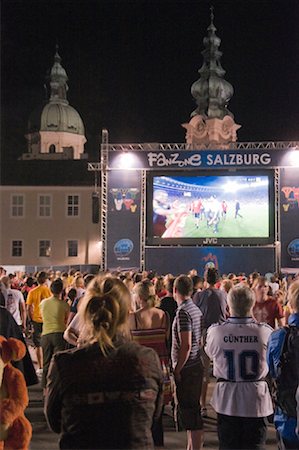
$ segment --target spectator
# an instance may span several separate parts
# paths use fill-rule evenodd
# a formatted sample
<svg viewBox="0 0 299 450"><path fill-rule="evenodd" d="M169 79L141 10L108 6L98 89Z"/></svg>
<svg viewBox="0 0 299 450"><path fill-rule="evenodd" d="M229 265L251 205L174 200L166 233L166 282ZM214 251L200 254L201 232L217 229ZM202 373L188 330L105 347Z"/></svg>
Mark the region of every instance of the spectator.
<svg viewBox="0 0 299 450"><path fill-rule="evenodd" d="M255 295L255 303L253 309L253 315L258 323L266 323L270 325L274 330L276 326L275 322L277 319L278 326L283 326L283 322L282 320L284 316L282 307L273 297L269 297L268 294L269 287L266 277L259 276L256 281L255 287L253 288Z"/></svg>
<svg viewBox="0 0 299 450"><path fill-rule="evenodd" d="M271 327L265 324L257 324L250 315L254 301L254 294L248 287L239 286L232 289L228 295L228 300L231 316L225 323L212 325L208 331L205 350L207 354L213 361L213 373L217 380L211 403L217 414L217 423L219 443L219 449L262 449L266 439L266 417L273 413L272 400L265 378L268 372L268 367L266 361L266 350L268 339L272 331Z"/></svg>
<svg viewBox="0 0 299 450"><path fill-rule="evenodd" d="M22 293L24 297L25 302L26 302L28 295L29 291L36 287L36 282L34 278L30 276L29 275L26 279L24 284L21 290Z"/></svg>
<svg viewBox="0 0 299 450"><path fill-rule="evenodd" d="M104 275L93 276L93 278L87 285L86 291L82 300L78 306L78 313L85 297L91 298L92 296L96 296L102 294L102 293L113 292L113 295L121 296L125 299L130 298L130 294L126 286L119 279L108 274L109 275L103 276ZM84 325L82 321L82 314L77 313L69 323L64 333L64 338L70 345L75 346L80 345L79 337Z"/></svg>
<svg viewBox="0 0 299 450"><path fill-rule="evenodd" d="M34 385L38 383L38 379L35 370L30 354L23 335L21 332L19 327L13 317L5 307L0 306L0 325L1 335L7 339L11 337L21 340L24 344L26 348L26 353L23 359L19 361L12 361L12 364L22 372L24 376L27 386Z"/></svg>
<svg viewBox="0 0 299 450"><path fill-rule="evenodd" d="M220 278L217 269L213 268L209 268L205 274L206 282L208 287L202 291L195 294L193 300L200 310L203 316L202 345L202 359L204 367L204 371L202 383L201 396L200 400L202 411L202 416L207 418L207 406L206 402L209 380L210 376L209 372L210 364L210 358L205 354L204 347L208 328L213 324L225 321L228 315L226 298L227 294L222 290L214 288Z"/></svg>
<svg viewBox="0 0 299 450"><path fill-rule="evenodd" d="M5 305L8 311L12 314L22 333L26 331L26 307L24 299L22 292L16 289L11 289L11 279L7 276L1 277L1 281L3 284L5 289L4 296L6 298Z"/></svg>
<svg viewBox="0 0 299 450"><path fill-rule="evenodd" d="M204 279L201 277L197 275L192 275L191 278L193 285L193 289L192 298L193 298L196 292L200 292L203 290L204 286Z"/></svg>
<svg viewBox="0 0 299 450"><path fill-rule="evenodd" d="M46 386L46 380L49 367L53 354L66 348L66 342L63 338L63 334L65 330L67 319L69 312L69 305L62 300L61 296L63 289L63 281L59 278L51 282L50 289L53 295L49 298L43 300L40 305L41 314L43 321L43 325L41 341L43 353L43 363L42 386L44 389Z"/></svg>
<svg viewBox="0 0 299 450"><path fill-rule="evenodd" d="M158 298L156 294L154 284L148 280L143 280L135 286L135 291L137 295L137 301L140 307L135 313L130 313L130 329L133 340L140 344L154 349L158 354L165 378L165 385L163 390L164 394L164 405L171 401L169 357L166 343L169 335L169 320L167 314L156 306L158 303ZM162 418L162 413L155 423L152 430L154 442L156 446L164 446L164 440Z"/></svg>
<svg viewBox="0 0 299 450"><path fill-rule="evenodd" d="M164 312L168 314L168 316L170 323L170 329L171 329L173 321L174 320L177 308L177 303L174 299L173 294L173 289L175 278L173 277L168 277L167 280L165 287L166 289L166 295L160 301L160 303L159 308L163 310Z"/></svg>
<svg viewBox="0 0 299 450"><path fill-rule="evenodd" d="M111 290L104 294L103 289L107 280L106 289L111 283L111 279L96 279L92 286L102 292L91 298L92 289L88 288L80 310L85 326L82 337L86 345L80 348L57 353L49 370L45 409L46 416L50 427L55 433L61 433L60 448L75 449L144 449L153 450L154 447L150 430L155 417L160 415L162 403L162 372L157 354L151 349L129 341L125 334L130 306L129 296L117 295L113 281Z"/></svg>
<svg viewBox="0 0 299 450"><path fill-rule="evenodd" d="M274 275L270 277L269 287L272 289L272 295L274 296L277 291L278 291L280 287L278 282L276 276L275 277Z"/></svg>
<svg viewBox="0 0 299 450"><path fill-rule="evenodd" d="M299 280L290 285L288 293L289 302L292 312L288 319L288 326L277 330L272 333L269 340L267 356L271 377L276 380L276 405L274 417L274 423L280 440L279 445L280 449L299 449L299 439L296 433L297 420L296 407L296 391L299 384Z"/></svg>
<svg viewBox="0 0 299 450"><path fill-rule="evenodd" d="M67 297L66 296L65 300L68 304L71 308L76 298L77 293L75 288L71 288L68 292Z"/></svg>
<svg viewBox="0 0 299 450"><path fill-rule="evenodd" d="M134 295L134 282L132 278L130 277L126 277L123 281L124 284L128 289L130 293L131 297L131 305L130 312L135 312L136 310L136 303Z"/></svg>
<svg viewBox="0 0 299 450"><path fill-rule="evenodd" d="M77 313L80 302L83 297L84 294L89 283L93 280L95 276L92 274L87 274L83 277L79 276L75 281L75 286L77 283L77 287L74 287L69 290L75 289L76 291L75 298L72 302L68 319L68 321L67 325L70 325L69 324ZM82 288L82 284L83 282L83 286Z"/></svg>
<svg viewBox="0 0 299 450"><path fill-rule="evenodd" d="M174 373L176 388L176 404L179 421L187 431L187 449L197 450L202 448L203 444L203 423L199 406L199 401L201 390L203 370L200 353L201 327L202 314L199 309L195 306L191 298L193 288L193 284L191 278L181 274L175 281L174 286L174 297L178 304L178 307L174 321L172 331L172 364Z"/></svg>
<svg viewBox="0 0 299 450"><path fill-rule="evenodd" d="M249 276L249 286L250 288L254 288L258 278L259 278L260 274L259 273L255 271L256 272L252 272Z"/></svg>
<svg viewBox="0 0 299 450"><path fill-rule="evenodd" d="M228 294L230 290L234 287L234 285L232 281L232 280L227 279L223 279L221 283L220 289L227 293Z"/></svg>
<svg viewBox="0 0 299 450"><path fill-rule="evenodd" d="M42 370L43 365L41 343L42 323L42 319L40 311L40 304L42 300L51 296L51 292L46 283L48 279L46 272L42 271L38 273L37 278L38 286L29 291L28 296L26 302L28 309L28 316L32 323L33 327L33 342L35 346L38 366L37 372L38 376L42 375Z"/></svg>
<svg viewBox="0 0 299 450"><path fill-rule="evenodd" d="M160 300L161 299L165 296L167 292L165 286L164 277L162 276L157 276L155 280L154 285L156 293L156 294Z"/></svg>

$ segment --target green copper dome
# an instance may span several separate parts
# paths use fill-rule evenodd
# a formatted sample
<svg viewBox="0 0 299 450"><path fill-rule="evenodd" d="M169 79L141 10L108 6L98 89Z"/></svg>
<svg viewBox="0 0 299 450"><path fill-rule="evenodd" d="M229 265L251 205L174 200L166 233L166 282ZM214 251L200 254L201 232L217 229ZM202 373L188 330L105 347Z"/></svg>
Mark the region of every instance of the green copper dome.
<svg viewBox="0 0 299 450"><path fill-rule="evenodd" d="M41 126L40 131L52 131L67 132L81 135L85 134L83 122L78 112L72 107L68 104L63 103L59 103L49 102L43 109L41 116Z"/></svg>
<svg viewBox="0 0 299 450"><path fill-rule="evenodd" d="M58 48L56 48L56 52L54 58L54 63L50 73L50 96L49 103L44 106L41 114L40 131L66 132L75 134L84 135L85 133L83 122L78 112L73 107L69 105L67 98L68 84L67 86L68 77L65 70L61 65L61 58L58 53Z"/></svg>

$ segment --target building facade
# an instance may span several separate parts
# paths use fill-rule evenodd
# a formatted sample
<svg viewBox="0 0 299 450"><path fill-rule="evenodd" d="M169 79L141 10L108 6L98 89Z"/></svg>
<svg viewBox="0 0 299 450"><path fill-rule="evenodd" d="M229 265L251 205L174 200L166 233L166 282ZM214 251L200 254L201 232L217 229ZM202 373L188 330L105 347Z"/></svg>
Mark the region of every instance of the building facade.
<svg viewBox="0 0 299 450"><path fill-rule="evenodd" d="M61 59L57 51L56 52L49 82L50 90L49 102L42 108L40 116L34 122L29 120L28 132L26 136L28 143L28 151L17 161L2 166L1 183L1 211L0 228L1 232L0 253L0 261L3 266L46 268L57 268L80 267L87 270L98 267L100 260L100 249L99 211L94 210L99 204L93 200L99 196L95 191L94 174L87 171L87 155L84 151L85 138L83 122L79 114L67 101L67 75L60 63Z"/></svg>

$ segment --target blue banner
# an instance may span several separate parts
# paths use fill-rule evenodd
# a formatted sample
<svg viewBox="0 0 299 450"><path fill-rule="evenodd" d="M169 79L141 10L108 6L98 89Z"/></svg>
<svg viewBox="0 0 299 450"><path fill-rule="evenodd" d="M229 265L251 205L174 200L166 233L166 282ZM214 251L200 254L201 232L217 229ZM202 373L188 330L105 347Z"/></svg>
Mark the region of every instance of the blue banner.
<svg viewBox="0 0 299 450"><path fill-rule="evenodd" d="M298 169L282 169L280 173L280 216L281 238L281 266L284 268L299 268L299 176Z"/></svg>
<svg viewBox="0 0 299 450"><path fill-rule="evenodd" d="M226 150L162 151L117 151L109 152L108 161L108 165L109 169L129 170L136 169L156 170L159 169L200 169L247 168L262 168L287 167L299 167L299 149L295 148L291 149L279 149L261 150L257 149L243 150Z"/></svg>
<svg viewBox="0 0 299 450"><path fill-rule="evenodd" d="M121 173L117 171L109 173L108 180L108 203L107 226L107 269L117 269L121 270L140 267L140 172L137 171L129 174L125 172Z"/></svg>

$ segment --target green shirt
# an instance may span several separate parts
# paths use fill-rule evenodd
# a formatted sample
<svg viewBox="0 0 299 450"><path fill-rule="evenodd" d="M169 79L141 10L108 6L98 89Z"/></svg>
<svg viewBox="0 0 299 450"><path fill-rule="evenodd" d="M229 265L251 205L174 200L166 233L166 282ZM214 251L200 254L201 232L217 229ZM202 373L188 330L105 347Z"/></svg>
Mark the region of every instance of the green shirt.
<svg viewBox="0 0 299 450"><path fill-rule="evenodd" d="M51 297L43 300L40 304L40 309L43 320L43 328L42 335L59 332L64 332L66 327L65 322L65 318L69 310L69 305L65 302L55 297Z"/></svg>

